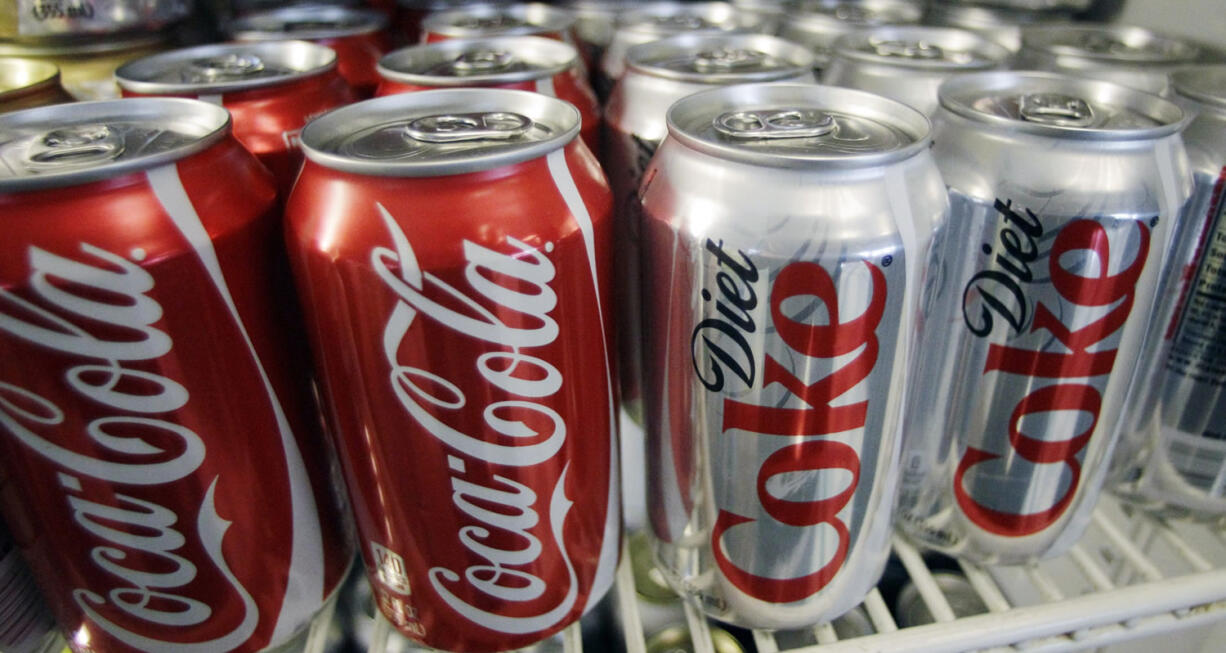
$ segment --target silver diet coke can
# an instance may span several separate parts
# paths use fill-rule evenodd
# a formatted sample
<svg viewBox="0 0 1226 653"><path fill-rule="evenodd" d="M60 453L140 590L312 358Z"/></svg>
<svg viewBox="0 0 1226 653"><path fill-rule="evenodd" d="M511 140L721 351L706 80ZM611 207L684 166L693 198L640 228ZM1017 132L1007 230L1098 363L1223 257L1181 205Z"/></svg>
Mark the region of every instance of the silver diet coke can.
<svg viewBox="0 0 1226 653"><path fill-rule="evenodd" d="M1015 68L1055 71L1095 79L1106 80L1153 93L1169 94L1169 74L1176 68L1195 62L1202 55L1200 47L1189 41L1162 35L1139 27L1095 24L1072 24L1060 26L1044 25L1022 29L1022 46L1015 63Z"/></svg>
<svg viewBox="0 0 1226 653"><path fill-rule="evenodd" d="M646 336L646 424L648 435L648 494L658 562L670 583L718 619L756 628L790 628L832 619L854 607L877 580L887 560L898 466L900 415L922 279L933 234L944 222L948 197L930 152L929 126L922 114L897 102L858 91L817 85L737 85L696 94L675 103L668 113L669 134L646 171L641 191L645 219L644 288Z"/></svg>
<svg viewBox="0 0 1226 653"><path fill-rule="evenodd" d="M940 258L927 293L913 394L909 401L900 516L904 531L924 546L984 563L1015 564L1058 554L1073 544L1085 530L1102 486L1132 370L1138 358L1170 225L1188 196L1190 179L1180 133L1186 119L1174 103L1111 83L1043 73L992 72L963 76L942 84L934 131L934 152L950 191L950 227L938 248Z"/></svg>

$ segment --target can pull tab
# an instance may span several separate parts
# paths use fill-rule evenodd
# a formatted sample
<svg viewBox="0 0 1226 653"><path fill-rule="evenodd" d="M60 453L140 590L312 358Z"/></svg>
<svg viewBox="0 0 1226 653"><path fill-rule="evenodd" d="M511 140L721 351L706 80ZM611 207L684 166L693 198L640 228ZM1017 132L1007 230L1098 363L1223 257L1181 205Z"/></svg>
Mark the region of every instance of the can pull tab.
<svg viewBox="0 0 1226 653"><path fill-rule="evenodd" d="M478 50L461 53L452 63L453 70L460 75L474 75L494 73L508 69L514 61L512 53L502 50Z"/></svg>
<svg viewBox="0 0 1226 653"><path fill-rule="evenodd" d="M724 72L761 65L766 59L768 55L762 51L734 48L718 48L713 50L703 51L696 55L694 61L694 66L697 71L705 73L714 72Z"/></svg>
<svg viewBox="0 0 1226 653"><path fill-rule="evenodd" d="M118 158L125 150L120 134L106 125L96 124L75 126L52 130L35 139L29 146L27 152L27 163L31 168L45 170L82 165L96 164Z"/></svg>
<svg viewBox="0 0 1226 653"><path fill-rule="evenodd" d="M1020 105L1020 114L1023 120L1035 123L1072 127L1085 127L1091 125L1094 119L1093 109L1083 100L1076 97L1054 93L1039 93L1021 96Z"/></svg>
<svg viewBox="0 0 1226 653"><path fill-rule="evenodd" d="M738 139L778 139L818 137L832 133L836 128L834 118L825 112L809 109L783 109L784 110L743 111L727 112L716 117L713 122L715 129L726 136Z"/></svg>
<svg viewBox="0 0 1226 653"><path fill-rule="evenodd" d="M1098 54L1122 54L1132 52L1137 49L1126 43L1106 34L1096 33L1086 33L1080 40L1080 47L1086 52Z"/></svg>
<svg viewBox="0 0 1226 653"><path fill-rule="evenodd" d="M533 125L532 121L524 115L507 112L489 112L485 113L445 114L415 119L405 127L406 135L415 140L428 143L450 143L483 140L511 140L527 133Z"/></svg>
<svg viewBox="0 0 1226 653"><path fill-rule="evenodd" d="M194 79L191 81L212 81L236 79L252 76L263 72L266 67L264 62L257 55L251 54L230 53L225 55L193 60L190 65Z"/></svg>
<svg viewBox="0 0 1226 653"><path fill-rule="evenodd" d="M526 26L528 23L513 16L501 14L490 16L483 16L463 17L455 22L455 26L467 30L487 31L512 29Z"/></svg>
<svg viewBox="0 0 1226 653"><path fill-rule="evenodd" d="M875 40L871 42L871 46L878 55L882 56L921 60L944 59L945 53L940 46L922 41L886 40Z"/></svg>

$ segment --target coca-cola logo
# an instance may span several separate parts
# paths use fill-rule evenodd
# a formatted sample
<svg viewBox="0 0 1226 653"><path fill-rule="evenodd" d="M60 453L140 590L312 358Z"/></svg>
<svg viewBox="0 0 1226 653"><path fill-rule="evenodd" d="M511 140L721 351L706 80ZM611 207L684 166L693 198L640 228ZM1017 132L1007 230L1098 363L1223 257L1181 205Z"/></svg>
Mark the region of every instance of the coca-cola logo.
<svg viewBox="0 0 1226 653"><path fill-rule="evenodd" d="M1023 384L1030 391L1018 399L1007 418L1008 450L995 450L968 446L957 467L953 483L956 500L969 519L992 534L1020 537L1040 532L1055 522L1070 507L1082 477L1082 454L1098 426L1103 398L1093 379L1106 377L1112 370L1119 350L1107 342L1122 329L1133 307L1136 284L1144 268L1149 249L1151 224L1133 220L1138 238L1135 255L1119 269L1112 269L1112 244L1103 225L1092 219L1075 219L1065 224L1053 238L1046 266L1051 285L1065 303L1102 313L1079 326L1072 323L1073 315L1086 315L1043 299L1031 302L1026 287L1036 282L1031 266L1039 257L1040 242L1045 236L1043 226L1033 211L1016 209L1011 201L997 199L993 205L1003 221L998 233L999 247L993 259L997 268L976 273L964 289L963 321L973 335L984 338L993 336L998 319L1009 326L1005 344L990 343L982 372L1055 380L1045 384ZM993 508L968 492L963 479L978 465L1014 454L1032 465L1056 465L1066 469L1069 480L1064 490L1048 507L1032 513L1015 513ZM1027 433L1022 425L1025 418L1064 412L1077 419L1044 420L1044 433ZM1009 344L1014 337L1044 331L1050 336L1037 348ZM992 245L983 245L984 254L992 254Z"/></svg>
<svg viewBox="0 0 1226 653"><path fill-rule="evenodd" d="M51 399L10 381L0 382L0 425L29 449L63 470L55 475L78 529L99 543L91 549L90 562L101 572L89 578L114 580L112 587L88 586L73 590L73 600L94 623L119 641L142 650L231 650L252 637L260 617L251 595L231 571L222 552L222 540L231 523L219 516L213 501L218 479L214 477L194 516L183 516L160 504L119 490L123 486L146 488L173 484L197 472L206 458L206 445L198 434L169 416L189 404L189 390L171 377L137 368L140 363L155 361L170 353L174 344L168 334L155 326L164 309L150 295L156 280L137 263L145 258L143 250L133 249L129 259L84 242L79 259L64 257L34 246L27 249L30 272L27 286L39 301L29 301L6 289L0 289L0 330L12 337L79 360L63 369L62 378L79 398L113 413L87 421L84 428L92 449L88 455L60 445L67 440L59 436L69 422L65 409ZM243 607L242 620L229 631L209 641L186 644L149 637L152 628L205 629L215 611L184 591L204 569L180 554L193 534ZM89 482L114 484L113 501L90 496ZM140 634L116 622L119 613L152 627ZM115 334L117 328L129 337L108 339L99 333ZM158 564L145 567L133 563L154 561Z"/></svg>
<svg viewBox="0 0 1226 653"><path fill-rule="evenodd" d="M722 429L725 434L736 431L764 436L790 438L853 433L864 429L868 413L868 400L847 401L845 395L866 380L875 368L879 351L877 331L884 313L887 291L885 276L879 267L864 260L865 274L845 274L844 284L863 284L867 305L859 315L847 320L833 277L822 265L812 262L794 262L780 270L769 292L769 308L774 334L786 348L786 359L765 353L760 378L763 389L776 383L802 403L760 405L724 395ZM861 472L860 453L851 445L832 439L806 439L777 449L762 462L756 474L756 499L761 510L750 516L720 508L710 541L718 568L738 589L760 600L778 603L799 601L823 589L841 569L849 552L850 530L843 513L858 491ZM715 281L722 300L716 305L720 326L704 319L694 337L712 343L716 342L700 335L715 329L731 347L708 350L709 367L700 368L695 358L696 371L707 388L721 388L728 374L752 383L755 375L749 337L755 327L749 312L757 300L748 284L758 279L758 270L742 252L739 260L722 252L720 244L707 242L722 268ZM817 570L792 578L767 577L749 571L749 560L739 560L723 539L767 520L803 531L806 542L834 539L836 545ZM788 485L779 481L798 473L810 475L823 487L833 479L845 479L842 488L812 500L799 501L777 496L771 488ZM807 370L820 368L795 361L821 359L835 369L824 377L810 380ZM802 317L785 311L785 306L797 301L821 306ZM825 324L816 320L824 308ZM733 328L741 332L737 337L728 334Z"/></svg>
<svg viewBox="0 0 1226 653"><path fill-rule="evenodd" d="M559 474L548 497L539 497L531 487L505 476L483 472L492 465L531 468L555 457L566 440L568 425L549 402L564 385L561 370L533 352L555 342L561 330L551 314L559 301L551 285L556 275L548 243L541 250L511 236L505 237L506 253L469 241L463 241L464 277L475 296L420 268L409 240L385 206L375 205L392 239L393 248L375 247L369 256L373 269L397 299L384 327L382 346L389 368L389 385L407 414L428 433L452 451L444 461L451 473L452 508L472 521L454 535L474 561L461 571L438 565L428 571L430 585L452 610L484 628L511 634L535 633L556 625L567 616L578 598L578 576L563 539L563 525L572 505L564 490L569 465ZM485 346L471 364L487 387L467 390L438 371L420 368L401 360L400 348L420 314L433 324ZM482 594L500 603L525 604L538 601L547 591L547 581L528 571L545 553L545 545L535 531L541 520L539 504L547 511L553 543L566 568L570 586L559 602L548 610L527 616L490 612L468 602L458 594ZM483 415L484 433L466 433L449 424L448 418L476 411ZM514 397L478 406L471 399L490 396L490 388ZM502 549L492 543L513 540L520 548ZM470 370L456 370L453 378L467 376Z"/></svg>

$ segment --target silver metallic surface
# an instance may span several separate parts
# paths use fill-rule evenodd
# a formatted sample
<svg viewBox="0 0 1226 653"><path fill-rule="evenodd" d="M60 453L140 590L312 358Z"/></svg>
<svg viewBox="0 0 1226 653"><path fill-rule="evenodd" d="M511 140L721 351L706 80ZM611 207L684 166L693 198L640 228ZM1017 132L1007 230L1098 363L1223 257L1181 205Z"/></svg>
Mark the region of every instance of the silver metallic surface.
<svg viewBox="0 0 1226 653"><path fill-rule="evenodd" d="M1022 48L1022 28L1029 26L1052 26L1068 23L1073 19L1070 11L1058 8L1046 9L1041 11L983 4L946 1L935 1L930 3L924 17L925 24L962 28L976 32L999 43L1015 54Z"/></svg>
<svg viewBox="0 0 1226 653"><path fill-rule="evenodd" d="M1194 180L1193 192L1163 267L1162 284L1125 416L1121 445L1115 455L1116 492L1167 516L1216 518L1226 514L1226 214L1226 65L1183 69L1172 76L1176 96L1194 107L1198 114L1184 133Z"/></svg>
<svg viewBox="0 0 1226 653"><path fill-rule="evenodd" d="M568 35L575 21L575 16L566 10L541 3L524 3L504 5L476 5L452 10L438 11L430 14L423 19L421 28L423 34L435 34L452 38L471 38L488 36L557 34Z"/></svg>
<svg viewBox="0 0 1226 653"><path fill-rule="evenodd" d="M139 98L113 101L83 102L36 108L0 115L0 193L69 186L143 170L184 158L207 148L226 136L230 129L230 115L224 108L195 100L172 98Z"/></svg>
<svg viewBox="0 0 1226 653"><path fill-rule="evenodd" d="M950 606L956 618L961 618L986 613L988 609L979 594L962 573L947 571L934 571L931 576L933 581ZM934 623L937 621L920 593L918 586L910 580L899 592L894 607L894 614L899 626L904 628Z"/></svg>
<svg viewBox="0 0 1226 653"><path fill-rule="evenodd" d="M79 0L75 2L52 2L48 0L9 0L11 9L0 12L0 38L16 40L27 43L61 41L67 38L91 35L105 35L124 32L155 31L186 17L192 12L193 0Z"/></svg>
<svg viewBox="0 0 1226 653"><path fill-rule="evenodd" d="M366 34L384 29L387 25L387 17L378 11L340 6L318 5L299 5L272 9L242 16L225 27L231 39L248 41L298 39L310 41Z"/></svg>
<svg viewBox="0 0 1226 653"><path fill-rule="evenodd" d="M915 24L919 22L923 12L921 3L904 0L802 0L788 5L779 33L784 38L804 45L814 51L818 59L817 65L822 68L827 64L836 40L840 37L862 29L887 25Z"/></svg>
<svg viewBox="0 0 1226 653"><path fill-rule="evenodd" d="M263 42L213 44L173 50L135 60L121 66L115 72L116 80L123 89L140 94L221 94L287 83L323 74L336 68L338 58L331 48L304 41Z"/></svg>
<svg viewBox="0 0 1226 653"><path fill-rule="evenodd" d="M377 68L381 77L397 83L426 86L469 85L508 83L548 78L578 65L578 53L573 46L556 40L532 36L508 36L477 39L452 39L405 48L391 52L380 59Z"/></svg>
<svg viewBox="0 0 1226 653"><path fill-rule="evenodd" d="M887 560L899 450L899 421L922 280L933 232L944 222L948 199L929 151L927 120L905 105L857 91L816 86L756 84L720 88L683 98L668 112L669 134L648 166L641 191L644 214L644 303L646 332L646 415L649 507L657 559L671 585L718 619L755 628L788 628L815 624L851 610L876 582ZM765 141L727 140L717 147L712 120L738 110L764 116L792 113L833 116L837 128L822 135Z"/></svg>
<svg viewBox="0 0 1226 653"><path fill-rule="evenodd" d="M605 107L605 137L602 161L615 197L616 292L619 308L618 341L622 406L635 421L642 421L642 334L639 277L640 236L637 191L648 161L668 131L665 117L668 107L681 98L716 86L767 81L813 83L812 56L805 48L772 36L753 34L712 34L699 33L681 35L631 47L628 53L628 70L616 86Z"/></svg>
<svg viewBox="0 0 1226 653"><path fill-rule="evenodd" d="M1191 42L1157 34L1144 28L1116 25L1073 24L1062 26L1046 26L1023 29L1021 46L1014 68L1054 71L1106 80L1153 93L1169 94L1168 76L1175 68L1195 62L1201 54L1200 48Z"/></svg>
<svg viewBox="0 0 1226 653"><path fill-rule="evenodd" d="M905 533L924 546L981 563L1017 564L1061 553L1084 533L1106 475L1133 369L1137 363L1164 252L1191 185L1180 131L1186 121L1174 104L1122 87L1112 94L1099 82L1028 73L984 73L964 76L943 85L934 130L934 153L950 191L951 213L947 231L937 237L939 257L924 298L924 319L908 412L899 523ZM1047 96L1054 115L1040 111L1027 119L1019 110L1026 95ZM1065 125L1088 107L1096 116L1091 127Z"/></svg>
<svg viewBox="0 0 1226 653"><path fill-rule="evenodd" d="M938 107L937 88L946 79L957 74L1003 68L1010 56L1009 51L999 44L975 33L962 29L919 26L889 26L863 30L842 37L835 43L833 56L822 72L822 83L869 91L900 101L931 116Z"/></svg>
<svg viewBox="0 0 1226 653"><path fill-rule="evenodd" d="M309 123L302 131L302 147L307 159L325 167L364 175L383 176L434 176L487 170L536 158L565 145L579 133L579 111L564 101L532 92L500 89L449 89L392 95L339 108Z"/></svg>

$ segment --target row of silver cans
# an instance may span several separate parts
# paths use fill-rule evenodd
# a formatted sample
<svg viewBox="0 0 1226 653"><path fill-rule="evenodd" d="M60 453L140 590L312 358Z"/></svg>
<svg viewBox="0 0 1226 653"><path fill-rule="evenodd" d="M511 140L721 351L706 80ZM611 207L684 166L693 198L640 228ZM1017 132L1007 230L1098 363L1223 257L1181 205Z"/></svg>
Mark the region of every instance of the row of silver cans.
<svg viewBox="0 0 1226 653"><path fill-rule="evenodd" d="M1117 493L1164 515L1220 519L1226 512L1226 347L1226 254L1226 134L1226 66L1190 68L1172 76L1176 98L1198 114L1185 132L1194 183L1191 199L1176 231L1175 240L1160 283L1162 303L1156 308L1127 408L1122 440L1112 467Z"/></svg>

